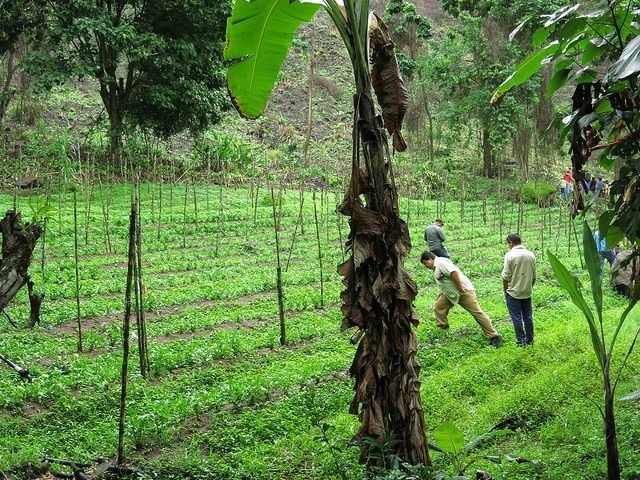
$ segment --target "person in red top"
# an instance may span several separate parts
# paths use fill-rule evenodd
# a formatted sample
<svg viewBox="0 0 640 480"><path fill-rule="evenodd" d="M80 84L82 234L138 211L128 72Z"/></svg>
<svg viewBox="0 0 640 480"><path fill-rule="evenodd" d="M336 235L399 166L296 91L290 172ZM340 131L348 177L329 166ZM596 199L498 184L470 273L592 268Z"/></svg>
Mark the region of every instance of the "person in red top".
<svg viewBox="0 0 640 480"><path fill-rule="evenodd" d="M569 182L573 182L573 177L570 171L568 170L567 170L564 175L563 177L565 181Z"/></svg>

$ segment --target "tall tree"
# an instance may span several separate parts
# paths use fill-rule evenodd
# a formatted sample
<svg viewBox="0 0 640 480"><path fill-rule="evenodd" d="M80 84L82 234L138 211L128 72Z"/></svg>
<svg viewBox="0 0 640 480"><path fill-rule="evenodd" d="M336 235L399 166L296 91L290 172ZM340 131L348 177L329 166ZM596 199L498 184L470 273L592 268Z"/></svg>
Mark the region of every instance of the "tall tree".
<svg viewBox="0 0 640 480"><path fill-rule="evenodd" d="M230 0L212 2L205 0L47 0L45 8L47 30L40 46L30 54L29 66L39 85L47 87L71 77L93 77L98 80L100 95L109 119L109 135L112 153L117 160L121 157L123 127L126 121L167 136L185 129L200 130L219 119L219 113L225 102L222 92L224 77L221 67L224 29L224 22L230 11Z"/></svg>
<svg viewBox="0 0 640 480"><path fill-rule="evenodd" d="M442 118L455 127L468 118L472 119L471 127L477 129L482 155L482 172L484 176L493 177L496 172L496 153L503 152L512 144L514 157L525 174L528 169L528 156L532 127L536 122L533 113L539 97L539 82L531 82L515 97L493 109L487 104L496 86L515 66L517 58L521 58L523 45L510 41L509 34L520 21L547 7L550 2L520 0L514 1L498 0L490 2L475 0L445 0L442 7L456 18L455 23L448 27L443 34L429 42L429 49L423 60L424 76L426 81L435 84L446 100L442 106Z"/></svg>
<svg viewBox="0 0 640 480"><path fill-rule="evenodd" d="M333 0L256 0L252 2L237 1L228 23L226 57L235 62L228 70L228 81L233 100L240 113L251 118L259 116L264 109L280 67L298 26L313 17L321 4L334 22L350 56L355 77L354 116L352 143L352 172L348 191L339 211L350 218L350 232L347 244L351 257L337 268L346 288L342 294L343 328L354 327L366 332L360 341L350 371L355 380L355 392L350 411L359 415L361 426L355 438L360 441L362 463L374 464L383 460L370 455L371 444L364 437L373 437L382 443L396 436L388 447L409 463L430 464L425 435L423 412L420 400L419 365L416 360L417 342L412 326L418 323L411 303L416 294L416 285L403 266L403 259L411 247L407 225L399 218L397 193L393 178L387 138L374 102L374 89L381 107L386 129L394 136L394 144L400 146L402 142L399 132L407 100L390 39L380 18L372 17L372 32L369 43L369 0L346 0L343 5Z"/></svg>
<svg viewBox="0 0 640 480"><path fill-rule="evenodd" d="M10 103L16 92L15 77L21 66L22 60L26 53L27 47L33 40L44 20L42 16L42 0L0 0L0 127L3 122Z"/></svg>

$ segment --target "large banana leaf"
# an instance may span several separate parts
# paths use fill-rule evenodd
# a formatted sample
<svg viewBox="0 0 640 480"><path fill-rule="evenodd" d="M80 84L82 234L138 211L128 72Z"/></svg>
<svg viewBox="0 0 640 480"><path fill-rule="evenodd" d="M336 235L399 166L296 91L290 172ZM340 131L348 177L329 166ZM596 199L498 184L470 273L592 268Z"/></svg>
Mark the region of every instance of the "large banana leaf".
<svg viewBox="0 0 640 480"><path fill-rule="evenodd" d="M266 106L282 64L292 42L295 31L302 23L311 19L321 6L316 4L303 4L296 0L235 0L232 15L227 21L226 44L224 54L225 59L232 62L227 71L227 81L232 100L240 114L248 118L255 118L262 114Z"/></svg>
<svg viewBox="0 0 640 480"><path fill-rule="evenodd" d="M496 105L501 101L505 94L513 88L525 82L536 73L541 70L544 65L548 63L548 57L552 57L556 52L561 44L557 41L554 41L545 47L533 53L526 58L517 66L515 70L495 91L490 101L491 105Z"/></svg>

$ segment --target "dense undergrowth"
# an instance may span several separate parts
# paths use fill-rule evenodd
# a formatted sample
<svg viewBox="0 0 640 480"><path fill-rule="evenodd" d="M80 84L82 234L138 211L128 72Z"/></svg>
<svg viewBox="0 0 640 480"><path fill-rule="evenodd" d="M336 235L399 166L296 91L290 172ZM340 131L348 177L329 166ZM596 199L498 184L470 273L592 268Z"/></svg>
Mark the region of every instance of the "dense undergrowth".
<svg viewBox="0 0 640 480"><path fill-rule="evenodd" d="M280 234L283 263L290 261L283 277L288 345L279 345L275 250L271 197L262 190L208 186L143 184L142 188L143 258L151 369L148 381L139 376L134 355L130 370L126 439L128 464L138 469L137 477L161 479L358 479L366 475L357 464L358 448L348 445L358 420L347 413L353 387L347 371L354 353L349 332L340 332L339 280L334 267L343 260L342 242L349 228L334 212L339 194L316 192L323 269L320 273L312 192L306 192L301 226L298 191L282 192ZM589 288L568 214L560 205L544 209L491 196L486 199L453 201L402 198L399 206L411 229L414 248L406 262L421 288L415 304L422 321L417 330L427 435L444 422L452 422L470 439L498 426L514 433L484 442L477 453L499 457L499 465L478 457L470 470L483 469L502 479L603 479L606 469L602 423L596 404L600 403L600 380L585 321L556 282L544 251L550 248ZM0 368L0 473L11 479L36 478L42 456L93 462L97 457L114 458L117 446L117 422L130 186L115 185L78 194L81 314L86 352L76 353L75 265L73 255L73 197L70 192L51 194L51 203L58 211L48 223L44 246L38 245L31 270L37 289L46 293L41 322L35 329L15 328L1 318L0 353L31 370L35 382L23 383L10 369ZM437 292L430 273L419 264L423 230L437 215L444 218L452 257L475 284L480 302L503 336L506 345L498 350L490 347L471 317L458 307L450 312L451 331L437 330L431 311ZM499 276L505 251L504 236L517 229L538 258L538 281L534 291L535 347L516 348ZM640 409L637 403L617 403L620 454L624 479L640 478ZM619 394L638 389L640 365L636 351L622 377ZM606 289L606 326L613 329L626 300ZM28 316L28 301L22 293L7 311L19 328ZM39 194L21 194L15 200L27 218ZM627 347L640 319L633 311L620 337ZM100 196L108 198L110 240L105 238ZM454 474L443 455L432 453L436 469ZM7 211L15 201L9 192L0 196L0 210Z"/></svg>

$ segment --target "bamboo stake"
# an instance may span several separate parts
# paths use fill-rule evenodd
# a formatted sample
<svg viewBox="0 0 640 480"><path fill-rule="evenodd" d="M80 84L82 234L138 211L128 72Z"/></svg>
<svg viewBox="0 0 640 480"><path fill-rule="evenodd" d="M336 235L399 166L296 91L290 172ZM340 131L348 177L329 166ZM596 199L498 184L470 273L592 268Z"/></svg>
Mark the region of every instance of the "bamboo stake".
<svg viewBox="0 0 640 480"><path fill-rule="evenodd" d="M220 241L221 236L224 231L224 213L223 190L223 182L219 182L219 196L218 219L218 227L216 235L216 241L214 254L217 258L218 252Z"/></svg>
<svg viewBox="0 0 640 480"><path fill-rule="evenodd" d="M336 219L340 244L341 255L342 257L342 262L346 261L345 260L345 254L343 237L342 232L342 215L339 213L337 207L335 211L336 215ZM337 206L338 204L337 192L336 195L335 202Z"/></svg>
<svg viewBox="0 0 640 480"><path fill-rule="evenodd" d="M195 232L196 233L197 233L198 221L198 210L197 199L196 184L195 177L194 175L192 182L193 180L193 187L192 185L193 191L194 212Z"/></svg>
<svg viewBox="0 0 640 480"><path fill-rule="evenodd" d="M275 196L273 191L273 187L271 187L271 193L273 216L275 238L276 246L277 268L276 272L277 278L276 278L278 297L280 332L280 344L284 346L286 342L285 317L283 287L282 282L282 273L280 257L279 231L279 222L276 215Z"/></svg>
<svg viewBox="0 0 640 480"><path fill-rule="evenodd" d="M312 196L314 212L314 216L316 228L316 235L318 251L318 258L320 270L320 307L323 308L324 306L324 292L323 275L322 252L320 238L320 233L317 212L315 189Z"/></svg>
<svg viewBox="0 0 640 480"><path fill-rule="evenodd" d="M100 191L101 203L103 218L103 227L105 236L106 248L108 253L112 253L112 248L111 244L109 228L109 210L103 189L103 187L100 176L99 174L98 176Z"/></svg>
<svg viewBox="0 0 640 480"><path fill-rule="evenodd" d="M300 199L299 209L299 213L296 219L296 222L290 248L288 254L287 260L285 268L285 273L287 272L289 267L290 261L297 237L297 233L298 229L302 222L303 208L304 200L303 185L301 182L300 188L299 201Z"/></svg>
<svg viewBox="0 0 640 480"><path fill-rule="evenodd" d="M185 182L184 200L183 217L183 240L182 244L183 248L186 248L187 222L187 209L188 193L188 189L189 185L188 182Z"/></svg>
<svg viewBox="0 0 640 480"><path fill-rule="evenodd" d="M160 236L162 221L162 210L163 202L162 204L163 196L163 179L164 178L160 177L158 206L157 229L157 240L161 239L160 238Z"/></svg>
<svg viewBox="0 0 640 480"><path fill-rule="evenodd" d="M74 222L74 245L75 267L76 314L78 333L77 348L79 353L83 353L82 330L80 315L80 293L79 270L78 263L79 265L78 244L78 231L77 208L77 195L74 187L73 194Z"/></svg>
<svg viewBox="0 0 640 480"><path fill-rule="evenodd" d="M125 310L123 322L123 358L121 376L121 386L120 403L117 465L123 465L125 461L124 452L124 443L127 389L128 372L129 350L130 321L132 301L131 301L133 281L133 276L135 265L135 239L136 233L135 226L137 214L137 209L136 202L132 199L129 233L128 264L126 289L125 292Z"/></svg>
<svg viewBox="0 0 640 480"><path fill-rule="evenodd" d="M140 200L140 186L138 181L136 188L137 192L136 199L136 221L135 225L136 239L136 251L135 276L136 304L138 339L138 345L140 365L140 370L142 377L147 378L149 371L149 361L147 343L146 321L145 314L145 292L142 274L142 234Z"/></svg>

